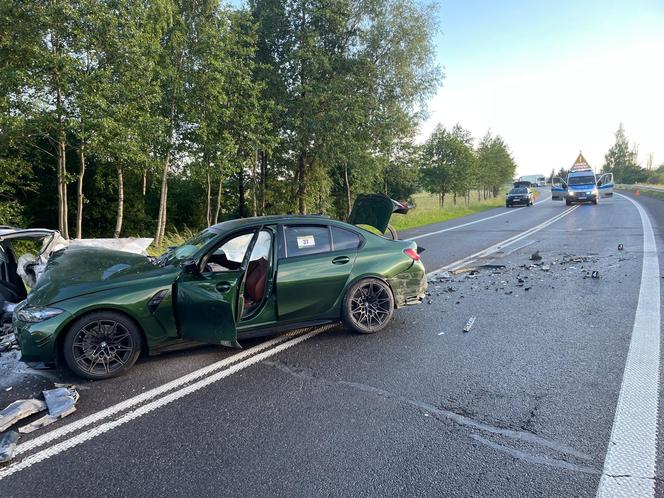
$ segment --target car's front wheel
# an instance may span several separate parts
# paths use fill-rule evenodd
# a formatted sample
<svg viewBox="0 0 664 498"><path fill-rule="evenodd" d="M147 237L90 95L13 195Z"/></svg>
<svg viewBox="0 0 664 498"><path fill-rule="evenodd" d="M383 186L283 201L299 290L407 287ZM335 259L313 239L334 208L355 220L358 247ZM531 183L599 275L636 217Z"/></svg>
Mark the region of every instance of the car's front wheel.
<svg viewBox="0 0 664 498"><path fill-rule="evenodd" d="M90 379L105 379L119 375L132 367L141 353L141 334L136 325L123 314L111 311L97 311L84 316L74 322L69 329L64 339L63 350L64 359L71 370L79 376Z"/></svg>
<svg viewBox="0 0 664 498"><path fill-rule="evenodd" d="M342 313L342 322L350 329L360 333L368 334L378 332L387 326L392 317L394 309L394 299L391 290L387 284L378 278L367 278L357 282L350 287L344 298Z"/></svg>

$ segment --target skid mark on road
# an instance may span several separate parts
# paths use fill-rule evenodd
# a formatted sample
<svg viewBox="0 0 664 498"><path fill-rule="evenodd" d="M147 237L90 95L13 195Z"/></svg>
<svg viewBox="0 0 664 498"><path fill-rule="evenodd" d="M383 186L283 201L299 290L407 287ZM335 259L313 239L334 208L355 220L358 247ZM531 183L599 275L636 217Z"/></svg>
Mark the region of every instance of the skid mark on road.
<svg viewBox="0 0 664 498"><path fill-rule="evenodd" d="M414 236L404 240L416 240L427 237L455 230L479 223L483 222L516 212L517 211L512 210L510 211L506 211L490 216L480 219L458 225L427 233ZM537 202L533 206L537 206L552 198L550 196Z"/></svg>
<svg viewBox="0 0 664 498"><path fill-rule="evenodd" d="M617 194L631 202L639 212L643 234L643 261L638 303L624 373L602 475L597 492L598 497L634 496L653 497L655 492L659 382L660 344L660 275L656 241L649 217L640 204L628 197Z"/></svg>
<svg viewBox="0 0 664 498"><path fill-rule="evenodd" d="M411 399L370 385L340 380L333 381L321 378L315 375L310 369L293 366L282 362L269 360L262 364L273 367L283 372L304 380L330 385L346 387L383 398L392 400L416 408L441 421L448 421L461 426L487 433L544 447L559 453L582 460L591 461L592 457L564 444L539 436L531 432L499 427L488 424L450 410L443 409L423 401Z"/></svg>
<svg viewBox="0 0 664 498"><path fill-rule="evenodd" d="M517 449L504 446L489 440L476 434L470 436L475 440L498 451L505 453L515 458L531 463L554 467L566 470L570 470L578 472L593 474L599 474L600 471L591 467L574 464L563 460L549 458L531 454Z"/></svg>

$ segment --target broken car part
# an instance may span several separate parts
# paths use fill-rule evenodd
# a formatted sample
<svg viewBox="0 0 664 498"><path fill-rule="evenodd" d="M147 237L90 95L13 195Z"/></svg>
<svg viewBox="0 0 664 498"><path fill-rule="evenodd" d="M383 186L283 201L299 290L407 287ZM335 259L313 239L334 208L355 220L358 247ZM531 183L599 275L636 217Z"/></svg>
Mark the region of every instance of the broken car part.
<svg viewBox="0 0 664 498"><path fill-rule="evenodd" d="M76 411L76 403L79 398L79 394L72 385L71 387L60 387L55 389L43 391L44 398L48 409L48 414L29 424L19 428L19 433L29 433L49 425L58 420L67 416Z"/></svg>
<svg viewBox="0 0 664 498"><path fill-rule="evenodd" d="M16 400L0 412L0 432L3 432L18 421L44 410L47 408L46 402L35 399Z"/></svg>
<svg viewBox="0 0 664 498"><path fill-rule="evenodd" d="M4 463L10 461L14 456L17 443L20 436L16 431L8 431L0 436L0 463Z"/></svg>

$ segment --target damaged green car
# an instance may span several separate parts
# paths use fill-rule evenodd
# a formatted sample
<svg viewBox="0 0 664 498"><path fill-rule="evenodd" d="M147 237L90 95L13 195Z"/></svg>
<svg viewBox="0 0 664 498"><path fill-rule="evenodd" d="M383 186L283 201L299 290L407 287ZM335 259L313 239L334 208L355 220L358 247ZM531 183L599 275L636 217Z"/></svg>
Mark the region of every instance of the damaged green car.
<svg viewBox="0 0 664 498"><path fill-rule="evenodd" d="M13 310L13 324L24 361L65 362L76 374L95 380L119 375L134 364L142 351L153 355L201 343L239 347L238 340L274 334L284 330L342 321L352 331L371 334L386 327L397 307L421 302L426 290L426 275L415 242L392 240L356 226L369 225L385 233L391 213L400 208L385 196L365 196L363 210L354 210L348 224L320 216L270 216L231 220L209 227L184 244L156 258L101 248L70 246L52 253L30 292Z"/></svg>

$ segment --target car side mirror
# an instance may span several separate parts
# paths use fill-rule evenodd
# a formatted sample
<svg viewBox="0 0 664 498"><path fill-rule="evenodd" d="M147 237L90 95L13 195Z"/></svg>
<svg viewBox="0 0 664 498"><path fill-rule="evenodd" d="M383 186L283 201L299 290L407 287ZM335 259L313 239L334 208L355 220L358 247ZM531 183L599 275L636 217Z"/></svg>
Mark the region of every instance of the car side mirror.
<svg viewBox="0 0 664 498"><path fill-rule="evenodd" d="M191 274L198 274L199 270L197 262L194 260L186 260L182 262L181 267L183 271L183 272Z"/></svg>

